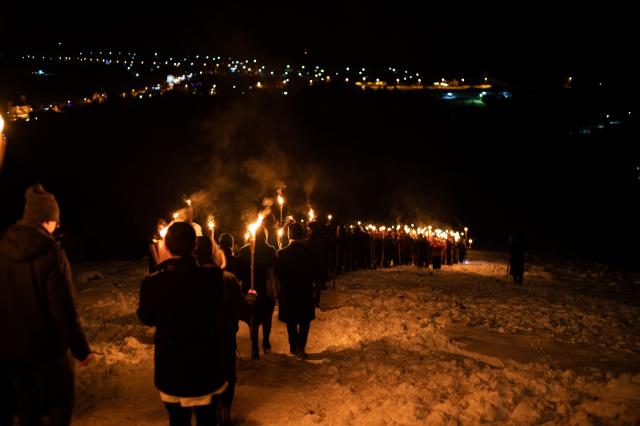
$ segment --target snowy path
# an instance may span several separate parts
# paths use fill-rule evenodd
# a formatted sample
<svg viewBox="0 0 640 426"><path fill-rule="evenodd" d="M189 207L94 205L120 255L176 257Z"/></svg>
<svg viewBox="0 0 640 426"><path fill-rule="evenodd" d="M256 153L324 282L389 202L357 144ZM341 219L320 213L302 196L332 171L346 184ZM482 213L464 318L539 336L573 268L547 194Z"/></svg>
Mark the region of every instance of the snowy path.
<svg viewBox="0 0 640 426"><path fill-rule="evenodd" d="M233 416L242 425L369 425L476 424L484 421L496 424L638 424L640 414L640 282L583 268L567 272L549 264L531 265L521 287L506 281L504 259L499 255L473 251L471 264L448 267L435 273L410 267L352 273L338 279L338 291L326 291L309 336L309 360L289 357L285 326L275 320L272 336L273 352L256 361L249 361L248 328L242 323L238 339L242 359L238 362L239 381ZM161 425L167 420L152 383L151 330L139 324L135 316L138 284L146 266L141 263L84 264L75 271L85 280L96 270L103 275L99 280L78 284L80 310L97 357L90 367L78 370L78 406L75 425Z"/></svg>

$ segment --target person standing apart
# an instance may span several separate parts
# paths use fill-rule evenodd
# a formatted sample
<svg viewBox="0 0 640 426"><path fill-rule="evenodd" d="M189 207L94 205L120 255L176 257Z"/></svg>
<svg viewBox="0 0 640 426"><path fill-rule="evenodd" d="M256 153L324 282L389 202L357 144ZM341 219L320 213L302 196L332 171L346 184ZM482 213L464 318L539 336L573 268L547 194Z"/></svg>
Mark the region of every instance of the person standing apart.
<svg viewBox="0 0 640 426"><path fill-rule="evenodd" d="M50 417L47 424L52 426L67 425L71 423L74 400L74 371L71 356L86 366L89 359L90 349L79 321L75 306L71 268L65 253L52 236L60 222L60 211L56 198L39 184L28 188L25 195L26 201L22 219L4 231L0 237L0 342L0 368L4 369L16 396L18 416L22 426L42 425L41 414Z"/></svg>

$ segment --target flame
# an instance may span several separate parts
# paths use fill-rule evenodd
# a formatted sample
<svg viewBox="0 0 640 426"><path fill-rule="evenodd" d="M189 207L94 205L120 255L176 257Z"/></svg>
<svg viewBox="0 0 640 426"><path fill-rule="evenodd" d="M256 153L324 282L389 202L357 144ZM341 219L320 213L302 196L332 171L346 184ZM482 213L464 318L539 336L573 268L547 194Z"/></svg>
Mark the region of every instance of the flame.
<svg viewBox="0 0 640 426"><path fill-rule="evenodd" d="M173 216L172 216L174 220L177 220L180 216L181 215L177 212L173 213Z"/></svg>
<svg viewBox="0 0 640 426"><path fill-rule="evenodd" d="M277 231L277 233L278 237L282 238L284 230L283 228L279 228Z"/></svg>
<svg viewBox="0 0 640 426"><path fill-rule="evenodd" d="M251 237L251 235L249 231L247 231L244 236L245 242L249 241Z"/></svg>
<svg viewBox="0 0 640 426"><path fill-rule="evenodd" d="M310 209L308 215L310 220L314 220L316 216L316 215L313 209Z"/></svg>
<svg viewBox="0 0 640 426"><path fill-rule="evenodd" d="M278 204L282 206L284 203L284 198L280 195L278 195L277 198Z"/></svg>
<svg viewBox="0 0 640 426"><path fill-rule="evenodd" d="M191 199L186 199L185 201L188 206L191 207L192 203Z"/></svg>
<svg viewBox="0 0 640 426"><path fill-rule="evenodd" d="M264 218L264 216L261 212L258 216L258 217L257 221L249 225L248 229L250 233L252 238L255 239L255 235L257 230L260 226L261 225Z"/></svg>
<svg viewBox="0 0 640 426"><path fill-rule="evenodd" d="M166 237L169 227L169 225L168 225L164 227L160 230L160 236L164 239Z"/></svg>
<svg viewBox="0 0 640 426"><path fill-rule="evenodd" d="M333 217L331 214L327 214L329 215L327 217L329 221L331 221Z"/></svg>
<svg viewBox="0 0 640 426"><path fill-rule="evenodd" d="M215 221L213 216L211 215L209 215L207 219L207 225L209 230L213 230L215 226Z"/></svg>
<svg viewBox="0 0 640 426"><path fill-rule="evenodd" d="M4 120L0 114L0 133L2 133L4 126Z"/></svg>

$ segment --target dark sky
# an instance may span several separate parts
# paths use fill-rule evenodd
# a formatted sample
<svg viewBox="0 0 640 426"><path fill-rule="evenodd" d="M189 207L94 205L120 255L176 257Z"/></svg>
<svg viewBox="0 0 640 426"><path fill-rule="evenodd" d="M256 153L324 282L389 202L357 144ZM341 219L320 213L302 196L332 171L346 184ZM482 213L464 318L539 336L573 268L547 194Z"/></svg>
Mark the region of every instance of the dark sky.
<svg viewBox="0 0 640 426"><path fill-rule="evenodd" d="M283 62L306 59L310 63L334 64L411 65L424 69L508 72L571 71L577 68L618 72L628 68L632 59L632 48L638 37L632 26L634 13L612 5L570 7L529 2L498 9L478 2L471 8L462 3L434 2L390 2L382 6L372 2L362 5L304 1L305 6L288 6L273 2L263 2L258 7L242 1L241 6L220 2L207 2L199 6L184 6L179 1L168 7L166 2L156 2L153 6L126 5L116 2L89 2L81 7L57 2L35 6L30 2L16 2L0 10L0 37L4 50L20 50L21 46L46 46L59 39L68 47L130 47L179 52L205 52L239 57L256 56L263 60Z"/></svg>

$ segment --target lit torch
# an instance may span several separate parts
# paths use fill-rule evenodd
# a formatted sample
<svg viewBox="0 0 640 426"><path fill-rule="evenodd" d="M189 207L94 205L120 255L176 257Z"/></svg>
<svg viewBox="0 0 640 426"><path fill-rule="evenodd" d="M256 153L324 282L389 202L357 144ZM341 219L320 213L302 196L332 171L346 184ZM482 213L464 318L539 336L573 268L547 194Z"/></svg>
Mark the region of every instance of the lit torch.
<svg viewBox="0 0 640 426"><path fill-rule="evenodd" d="M284 198L279 194L277 197L278 205L279 203L280 215L280 224L282 224L283 220L283 212Z"/></svg>
<svg viewBox="0 0 640 426"><path fill-rule="evenodd" d="M310 209L308 213L309 220L312 221L315 219L316 215L313 209Z"/></svg>
<svg viewBox="0 0 640 426"><path fill-rule="evenodd" d="M215 223L214 218L212 215L208 215L207 222L208 229L210 230L211 234L211 238L212 242L215 242Z"/></svg>
<svg viewBox="0 0 640 426"><path fill-rule="evenodd" d="M4 126L4 121L1 115L0 116L0 170L2 169L6 140L5 136L3 132Z"/></svg>
<svg viewBox="0 0 640 426"><path fill-rule="evenodd" d="M264 216L261 212L258 216L257 221L249 225L248 229L251 235L251 244L250 248L251 256L251 262L250 266L251 280L250 282L251 290L254 290L254 279L255 257L256 235L257 229L261 226Z"/></svg>
<svg viewBox="0 0 640 426"><path fill-rule="evenodd" d="M278 245L281 250L283 243L283 236L284 228L279 228L277 231Z"/></svg>

